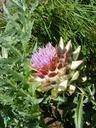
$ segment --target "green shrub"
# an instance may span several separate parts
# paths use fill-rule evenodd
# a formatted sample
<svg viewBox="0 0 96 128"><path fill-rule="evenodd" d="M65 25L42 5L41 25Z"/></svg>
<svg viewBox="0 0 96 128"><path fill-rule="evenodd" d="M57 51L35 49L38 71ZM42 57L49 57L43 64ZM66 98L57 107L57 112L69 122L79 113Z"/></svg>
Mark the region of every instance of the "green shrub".
<svg viewBox="0 0 96 128"><path fill-rule="evenodd" d="M61 123L65 128L70 127L82 128L83 127L96 127L95 117L96 107L96 94L95 90L96 90L95 84L96 80L96 65L95 67L96 61L96 27L96 0L89 1L81 0L44 0L40 1L36 0L11 0L7 5L3 5L4 12L1 17L0 20L3 20L2 25L0 22L0 128L7 128L42 128L47 127L49 123L48 122L46 127L44 121L47 115L52 116L51 113L54 114L52 118L54 122ZM55 98L51 98L50 91L46 92L38 92L37 90L39 83L32 81L33 76L33 72L30 66L30 59L33 52L40 46L44 46L48 41L52 41L54 45L58 43L60 36L64 38L65 44L70 38L72 41L74 50L79 44L82 47L80 59L83 58L84 62L80 72L81 72L79 80L74 82L77 84L77 88L76 92L71 96L65 93L60 94ZM81 81L82 77L87 77L86 83Z"/></svg>

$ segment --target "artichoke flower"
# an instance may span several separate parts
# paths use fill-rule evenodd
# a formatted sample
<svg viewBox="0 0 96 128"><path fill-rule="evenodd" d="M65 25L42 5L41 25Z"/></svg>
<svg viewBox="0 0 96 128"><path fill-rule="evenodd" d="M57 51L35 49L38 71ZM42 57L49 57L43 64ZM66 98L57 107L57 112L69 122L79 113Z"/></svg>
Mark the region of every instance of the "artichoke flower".
<svg viewBox="0 0 96 128"><path fill-rule="evenodd" d="M33 54L31 60L31 64L35 71L34 80L40 83L41 86L40 86L43 90L47 90L53 88L54 88L59 91L68 91L71 95L75 90L75 86L71 84L75 79L76 81L79 75L79 71L77 69L79 65L84 61L80 60L77 60L81 49L80 45L73 53L72 50L72 46L71 41L68 41L67 45L64 48L64 43L62 37L60 39L59 45L55 47L53 47L51 43L48 43L45 47L41 48L40 48L35 52Z"/></svg>

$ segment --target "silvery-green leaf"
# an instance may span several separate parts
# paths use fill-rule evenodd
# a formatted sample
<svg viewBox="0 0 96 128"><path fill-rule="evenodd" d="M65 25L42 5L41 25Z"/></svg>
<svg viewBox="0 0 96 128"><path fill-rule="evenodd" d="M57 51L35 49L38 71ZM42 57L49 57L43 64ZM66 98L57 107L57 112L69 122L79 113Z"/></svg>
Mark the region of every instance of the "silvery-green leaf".
<svg viewBox="0 0 96 128"><path fill-rule="evenodd" d="M79 76L79 71L76 71L73 75L71 81L77 80Z"/></svg>
<svg viewBox="0 0 96 128"><path fill-rule="evenodd" d="M81 60L77 60L79 61L72 61L71 68L73 70L77 69L79 66L83 61Z"/></svg>
<svg viewBox="0 0 96 128"><path fill-rule="evenodd" d="M4 58L8 58L8 52L6 48L2 47L2 57Z"/></svg>
<svg viewBox="0 0 96 128"><path fill-rule="evenodd" d="M75 110L74 118L75 126L77 128L83 128L83 122L84 124L83 117L83 112L84 114L83 109L84 96L82 95L81 95L78 100L77 102L78 102L77 106Z"/></svg>
<svg viewBox="0 0 96 128"><path fill-rule="evenodd" d="M79 46L73 53L73 60L77 60L81 49L81 46Z"/></svg>

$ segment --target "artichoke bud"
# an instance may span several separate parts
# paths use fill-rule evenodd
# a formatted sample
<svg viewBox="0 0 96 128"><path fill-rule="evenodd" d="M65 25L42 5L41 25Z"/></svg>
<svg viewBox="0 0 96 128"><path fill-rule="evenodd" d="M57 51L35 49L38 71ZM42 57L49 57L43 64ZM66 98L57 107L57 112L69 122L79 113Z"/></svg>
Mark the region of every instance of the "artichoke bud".
<svg viewBox="0 0 96 128"><path fill-rule="evenodd" d="M35 71L34 80L37 82L41 83L41 87L46 90L49 89L54 89L54 91L52 93L57 95L57 92L63 91L67 91L70 93L68 94L73 94L76 88L74 85L70 85L68 84L73 82L73 81L78 79L79 75L79 71L77 69L82 63L84 61L80 60L77 60L78 57L80 52L81 47L79 46L72 54L72 44L70 40L65 47L64 49L64 43L62 37L60 39L59 46L57 47L53 47L51 43L48 43L45 47L41 48L40 48L34 53L33 54L31 60L32 66L34 67ZM41 90L42 92L42 89Z"/></svg>

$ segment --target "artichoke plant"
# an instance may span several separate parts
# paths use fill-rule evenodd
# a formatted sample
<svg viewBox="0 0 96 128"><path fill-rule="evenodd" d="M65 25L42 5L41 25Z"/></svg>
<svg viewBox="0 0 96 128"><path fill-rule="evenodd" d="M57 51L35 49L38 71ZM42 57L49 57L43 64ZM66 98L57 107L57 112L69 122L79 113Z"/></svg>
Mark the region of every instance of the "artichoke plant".
<svg viewBox="0 0 96 128"><path fill-rule="evenodd" d="M59 45L54 47L53 47L51 43L48 43L45 47L41 48L40 48L35 52L33 54L31 60L31 65L33 68L35 72L34 75L34 80L40 83L40 87L39 90L44 91L51 89L56 90L57 90L57 92L63 91L67 91L70 95L73 94L76 88L76 85L73 85L72 82L78 78L79 74L78 67L83 61L81 60L77 60L81 49L80 45L75 51L72 52L72 46L71 41L68 41L67 45L64 48L64 43L62 37L60 39Z"/></svg>

